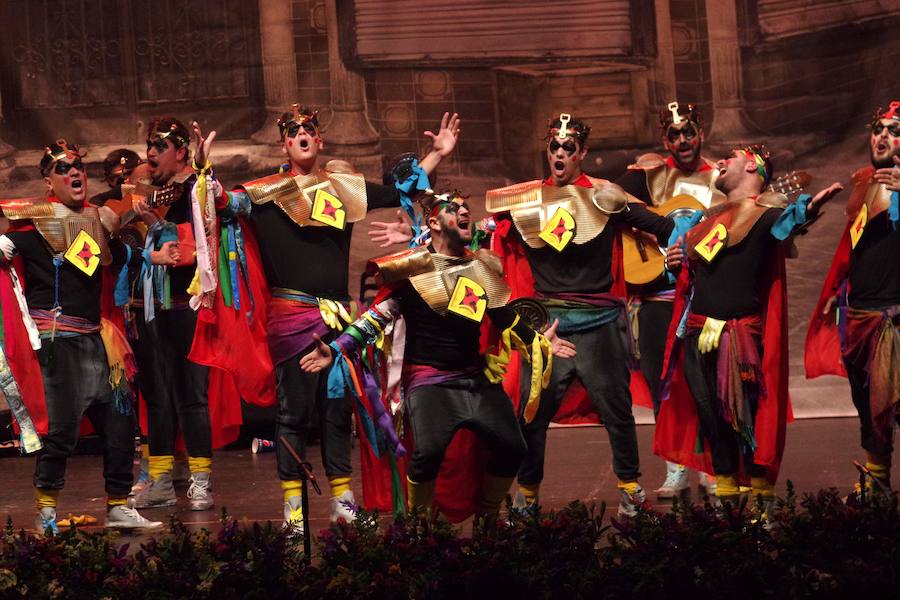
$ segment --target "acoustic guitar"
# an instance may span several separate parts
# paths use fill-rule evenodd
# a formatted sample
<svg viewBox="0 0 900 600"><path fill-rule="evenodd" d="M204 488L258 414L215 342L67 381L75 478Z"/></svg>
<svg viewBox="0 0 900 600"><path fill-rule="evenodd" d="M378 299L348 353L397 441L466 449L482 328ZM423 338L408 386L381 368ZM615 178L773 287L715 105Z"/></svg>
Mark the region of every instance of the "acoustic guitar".
<svg viewBox="0 0 900 600"><path fill-rule="evenodd" d="M141 163L121 186L122 198L107 201L103 206L113 211L118 219L117 234L126 243L133 246L143 246L147 230L146 226L134 210L134 202L143 200L147 205L160 219L164 219L170 206L180 198L183 192L183 183L178 181L165 186L156 186L149 183L149 165Z"/></svg>
<svg viewBox="0 0 900 600"><path fill-rule="evenodd" d="M623 230L623 265L626 282L631 285L644 285L653 281L663 274L665 267L665 250L659 247L656 237L652 235L632 228L628 230ZM670 199L659 206L647 206L648 210L658 215L669 218L685 216L689 217L696 211L703 211L706 217L717 215L729 203L723 203L708 209L696 198L687 194L680 194ZM774 180L766 191L782 193L789 197L797 196L812 178L808 173L800 171L792 171Z"/></svg>

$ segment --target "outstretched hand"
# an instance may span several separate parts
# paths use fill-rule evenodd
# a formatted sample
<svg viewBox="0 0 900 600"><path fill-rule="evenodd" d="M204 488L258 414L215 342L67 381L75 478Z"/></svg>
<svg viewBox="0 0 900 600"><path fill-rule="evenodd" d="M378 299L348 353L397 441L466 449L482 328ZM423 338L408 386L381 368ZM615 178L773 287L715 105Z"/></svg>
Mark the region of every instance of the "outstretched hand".
<svg viewBox="0 0 900 600"><path fill-rule="evenodd" d="M900 156L893 156L894 165L895 166L877 169L873 177L874 182L885 184L888 189L900 192Z"/></svg>
<svg viewBox="0 0 900 600"><path fill-rule="evenodd" d="M216 136L216 130L211 131L204 139L200 125L197 121L193 121L191 125L197 146L194 162L198 168L202 169L205 165L207 160L210 155L210 148Z"/></svg>
<svg viewBox="0 0 900 600"><path fill-rule="evenodd" d="M551 344L552 355L563 358L573 358L576 354L576 346L571 342L561 338L556 334L559 324L559 320L555 319L554 321L543 334Z"/></svg>
<svg viewBox="0 0 900 600"><path fill-rule="evenodd" d="M413 239L413 231L410 225L404 218L400 210L396 210L395 220L390 222L374 221L370 223L370 229L367 231L371 241L378 244L382 248L397 244L406 244Z"/></svg>
<svg viewBox="0 0 900 600"><path fill-rule="evenodd" d="M441 157L445 157L453 151L458 140L460 129L460 118L456 112L451 117L449 112L445 112L442 118L440 128L437 134L429 130L424 132L424 135L432 139L432 150L438 153Z"/></svg>
<svg viewBox="0 0 900 600"><path fill-rule="evenodd" d="M332 349L326 344L321 339L317 334L313 334L316 344L315 348L301 358L299 362L301 370L309 373L318 372L330 366L332 362Z"/></svg>
<svg viewBox="0 0 900 600"><path fill-rule="evenodd" d="M821 207L844 189L842 184L836 182L818 193L808 202L806 211L808 216L812 216L818 213Z"/></svg>

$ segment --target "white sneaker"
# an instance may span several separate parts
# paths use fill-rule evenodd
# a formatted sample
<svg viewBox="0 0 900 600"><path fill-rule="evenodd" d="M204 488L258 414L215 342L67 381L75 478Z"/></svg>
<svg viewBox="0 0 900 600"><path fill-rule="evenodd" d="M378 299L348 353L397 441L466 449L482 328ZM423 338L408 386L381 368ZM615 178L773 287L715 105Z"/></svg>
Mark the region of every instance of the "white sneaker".
<svg viewBox="0 0 900 600"><path fill-rule="evenodd" d="M164 523L157 521L150 521L139 514L137 510L126 505L120 505L110 508L107 512L105 527L114 529L137 530L148 531L158 529L162 527Z"/></svg>
<svg viewBox="0 0 900 600"><path fill-rule="evenodd" d="M349 523L353 522L356 518L356 514L358 507L355 502L353 492L348 490L338 497L331 498L331 515L330 519L332 523L337 522L340 518Z"/></svg>
<svg viewBox="0 0 900 600"><path fill-rule="evenodd" d="M44 507L39 510L35 520L35 529L38 535L44 535L48 533L51 535L59 535L59 529L57 523L57 515L55 507Z"/></svg>
<svg viewBox="0 0 900 600"><path fill-rule="evenodd" d="M685 466L667 461L667 476L663 483L655 492L658 498L663 499L670 499L679 496L690 488L689 475L689 471Z"/></svg>
<svg viewBox="0 0 900 600"><path fill-rule="evenodd" d="M165 473L154 479L150 479L149 484L144 487L135 494L134 501L135 508L148 508L174 506L177 502L171 474Z"/></svg>
<svg viewBox="0 0 900 600"><path fill-rule="evenodd" d="M716 496L717 487L715 475L700 472L699 475L698 487L703 491L703 493L712 498Z"/></svg>
<svg viewBox="0 0 900 600"><path fill-rule="evenodd" d="M638 486L635 492L632 494L622 489L619 490L622 497L617 512L618 516L623 517L632 517L636 516L639 507L647 507L646 494L642 488Z"/></svg>
<svg viewBox="0 0 900 600"><path fill-rule="evenodd" d="M302 496L293 496L286 501L283 508L284 524L285 529L289 529L294 533L304 536L305 530L302 508Z"/></svg>
<svg viewBox="0 0 900 600"><path fill-rule="evenodd" d="M197 472L190 475L190 485L187 493L187 497L190 502L190 507L192 511L201 511L211 509L214 505L213 497L211 491L210 472Z"/></svg>

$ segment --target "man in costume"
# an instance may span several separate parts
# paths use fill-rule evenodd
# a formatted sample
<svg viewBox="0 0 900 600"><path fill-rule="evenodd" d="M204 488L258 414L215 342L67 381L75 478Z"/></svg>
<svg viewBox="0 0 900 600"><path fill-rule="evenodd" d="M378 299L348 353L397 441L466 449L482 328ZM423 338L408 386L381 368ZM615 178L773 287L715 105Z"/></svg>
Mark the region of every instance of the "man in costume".
<svg viewBox="0 0 900 600"><path fill-rule="evenodd" d="M708 208L724 201L724 195L715 188L715 162L701 155L704 137L699 109L690 103L682 110L676 101L660 112L663 145L670 155L666 157L651 153L641 155L616 182L632 196L668 214L688 214L683 196L694 198L694 206ZM663 257L657 253L654 241L636 232L629 237L641 245L643 252L625 252L625 278L629 283L630 307L637 312L637 338L641 371L649 387L654 413L658 416L660 404L659 394L668 327L672 317L675 278L663 269ZM668 462L666 480L655 492L659 498L673 498L689 488L689 471L684 465ZM629 257L642 258L648 254L659 257L660 268L656 276L630 273ZM700 484L710 494L714 494L714 480L701 473ZM681 227L676 226L672 238L684 233ZM676 240L669 238L667 246Z"/></svg>
<svg viewBox="0 0 900 600"><path fill-rule="evenodd" d="M178 266L146 270L139 279L129 306L133 316L135 338L135 353L139 367L141 392L146 404L149 452L149 483L136 491L135 504L138 508L174 506L177 502L172 477L177 436L180 431L187 451L190 480L187 496L191 510L207 510L213 506L211 479L213 436L210 421L209 393L210 383L210 368L188 359L197 323L197 313L190 305L189 287L195 275L196 263L189 254ZM147 139L147 161L150 183L169 196L167 203L151 208L152 198L135 201L135 210L144 220L148 228L146 242L148 248L160 246L167 241L186 241L193 237L191 190L195 180L190 164L190 132L180 120L167 117L152 120Z"/></svg>
<svg viewBox="0 0 900 600"><path fill-rule="evenodd" d="M135 152L126 148L120 148L110 152L103 161L103 180L110 187L107 191L96 194L89 199L90 203L97 206L102 206L109 200L120 200L122 196L122 185L126 182L137 167L143 163L139 155Z"/></svg>
<svg viewBox="0 0 900 600"><path fill-rule="evenodd" d="M852 177L854 188L847 205L847 225L836 252L819 301L812 317L806 343L806 373L809 378L830 374L846 376L849 381L852 399L860 419L861 446L866 452L866 467L871 476L868 485L883 491L889 490L894 428L900 417L900 266L900 234L897 229L900 218L900 101L893 101L886 110L876 110L869 138L871 166L860 169Z"/></svg>
<svg viewBox="0 0 900 600"><path fill-rule="evenodd" d="M764 192L772 177L772 165L767 150L757 145L734 150L729 158L719 161L716 187L727 195L727 201L712 211L706 220L691 228L683 238L668 248L667 266L674 271L681 266L667 348L663 400L655 437L654 452L671 461L716 474L716 495L719 500L737 502L740 481L749 476L753 495L767 506L774 500L774 488L783 452L785 429L790 413L788 392L786 291L784 277L784 243L814 218L821 205L843 189L836 183L811 198L805 194L792 203L781 193ZM697 453L698 440L709 453Z"/></svg>
<svg viewBox="0 0 900 600"><path fill-rule="evenodd" d="M500 384L505 366L496 355L485 358L480 349L481 322L486 315L501 333L501 352L508 361L510 346L521 350L546 384L551 366L550 351L559 356L574 357L575 346L555 336L556 322L547 330L545 337L528 326L506 303L511 292L503 280L498 259L488 250L468 251L473 233L468 207L458 192L427 196L422 205L431 234L430 245L373 260L372 266L383 286L374 305L329 345L318 339L318 346L300 360L302 370L315 373L330 366L335 355L339 361L359 356L363 347L379 342L389 324L402 316L406 332L403 344L402 393L415 447L407 474L408 504L410 508L431 509L439 471L447 448L459 428L474 430L491 451L476 508L478 515L494 517L514 478L526 449L514 408ZM537 386L525 411L527 421L533 414L541 386Z"/></svg>
<svg viewBox="0 0 900 600"><path fill-rule="evenodd" d="M561 408L563 398L576 376L585 387L590 404L587 409L597 413L608 431L621 498L619 514L634 515L637 506L645 502L645 494L639 483L639 456L631 401L629 363L630 356L625 311L625 283L622 275L620 227L634 227L657 236L659 245L667 243L673 221L654 214L615 184L586 176L582 171L590 127L565 112L549 124L546 155L551 174L549 178L488 191L485 204L497 223L491 245L505 258L504 270L511 283L514 297L535 294L559 323L559 332L579 348L577 357L558 359L534 420L522 426L528 450L518 474L519 492L516 505L522 509L535 504L541 484L548 425ZM529 381L527 365L522 365L522 381Z"/></svg>
<svg viewBox="0 0 900 600"><path fill-rule="evenodd" d="M46 198L0 201L5 216L11 221L10 230L0 238L3 261L3 319L6 356L10 357L10 376L23 382L21 396L34 420L18 419L27 451L33 442L32 433L42 434L42 448L37 452L34 483L38 513L36 528L57 532L56 511L58 494L64 485L67 459L74 451L83 416L87 416L102 441L107 498L106 527L147 530L163 524L148 521L126 503L133 479L134 434L131 391L127 380L134 374L133 357L123 334L100 315L104 265L139 267L142 262L173 265L178 258L178 250L171 243L154 252L134 252L115 238L109 240L100 219L100 210L87 203L85 168L78 147L61 139L47 147L39 167L49 190ZM14 266L24 279L24 293Z"/></svg>
<svg viewBox="0 0 900 600"><path fill-rule="evenodd" d="M276 446L278 472L284 494L284 522L299 529L301 522L301 468L279 441L283 436L303 456L314 410L318 408L321 426L323 463L332 490L331 519L353 520L355 499L350 487L350 440L352 405L349 399L326 400L327 377L320 373L303 373L298 360L314 345L313 333L329 341L356 317L348 290L349 252L353 224L373 209L400 206L402 198L399 188L369 183L346 162L334 160L322 167L318 164L319 154L325 147L317 112L296 104L278 120L282 146L289 162L281 173L245 184L241 189L225 193L215 181L208 188L222 215L247 214L259 243L261 259L272 297L268 307L269 346L276 371L278 406ZM419 189L428 189L427 175L454 149L459 131L459 116L444 114L439 133L425 132L434 142L430 153L412 168L408 183ZM202 141L196 163L205 169L209 143L215 134Z"/></svg>

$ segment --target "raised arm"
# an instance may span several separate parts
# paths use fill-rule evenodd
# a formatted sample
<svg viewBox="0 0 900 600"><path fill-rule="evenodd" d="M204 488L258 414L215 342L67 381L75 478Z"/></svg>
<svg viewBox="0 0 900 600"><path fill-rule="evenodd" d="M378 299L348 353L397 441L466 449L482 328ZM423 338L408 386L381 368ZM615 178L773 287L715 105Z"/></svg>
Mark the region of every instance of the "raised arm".
<svg viewBox="0 0 900 600"><path fill-rule="evenodd" d="M438 133L436 134L431 131L425 131L424 135L432 139L432 149L426 157L421 160L420 165L429 177L444 158L450 154L455 147L458 140L460 130L460 118L456 112L451 116L449 112L445 112L442 118Z"/></svg>

